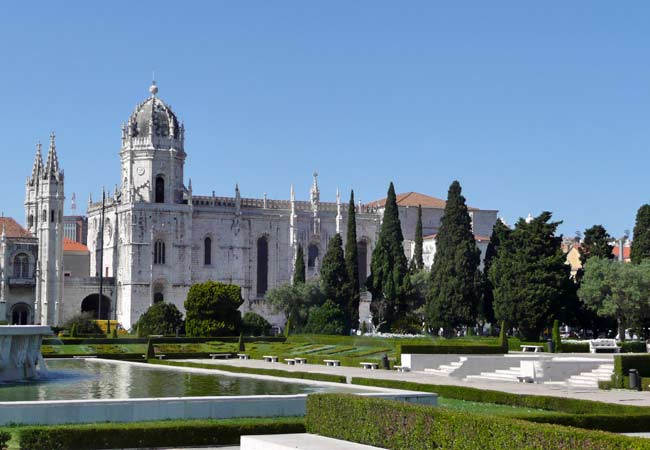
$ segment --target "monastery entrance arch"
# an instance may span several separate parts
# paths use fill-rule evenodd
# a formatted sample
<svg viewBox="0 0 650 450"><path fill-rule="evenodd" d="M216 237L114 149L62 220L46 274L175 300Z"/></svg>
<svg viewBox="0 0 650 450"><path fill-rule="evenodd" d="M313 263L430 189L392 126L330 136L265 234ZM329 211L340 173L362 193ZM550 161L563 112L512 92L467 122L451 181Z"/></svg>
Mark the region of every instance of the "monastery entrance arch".
<svg viewBox="0 0 650 450"><path fill-rule="evenodd" d="M99 299L99 294L95 293L97 294L92 294L85 297L81 303L81 313L91 313L91 317L95 319L108 320L110 315L111 309L111 301L109 297L102 294L101 305ZM98 315L98 310L99 312L99 318Z"/></svg>
<svg viewBox="0 0 650 450"><path fill-rule="evenodd" d="M27 325L31 323L31 308L25 303L17 303L12 307L11 312L11 325Z"/></svg>

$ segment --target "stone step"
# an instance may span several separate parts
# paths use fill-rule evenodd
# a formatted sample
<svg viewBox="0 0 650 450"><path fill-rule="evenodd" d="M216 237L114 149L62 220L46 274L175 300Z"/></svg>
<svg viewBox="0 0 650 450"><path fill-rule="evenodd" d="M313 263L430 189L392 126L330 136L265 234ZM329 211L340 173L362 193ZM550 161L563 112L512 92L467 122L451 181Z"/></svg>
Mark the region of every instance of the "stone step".
<svg viewBox="0 0 650 450"><path fill-rule="evenodd" d="M316 435L307 433L297 433L295 434L261 435L253 436L241 436L240 441L240 449L243 450L382 450L378 447L372 446L345 441Z"/></svg>

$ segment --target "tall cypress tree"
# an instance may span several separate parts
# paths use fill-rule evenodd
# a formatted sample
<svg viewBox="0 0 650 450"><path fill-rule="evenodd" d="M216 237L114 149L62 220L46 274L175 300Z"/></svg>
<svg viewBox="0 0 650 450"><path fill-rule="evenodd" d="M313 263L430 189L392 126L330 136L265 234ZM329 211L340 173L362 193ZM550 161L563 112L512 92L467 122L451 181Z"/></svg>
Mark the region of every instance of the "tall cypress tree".
<svg viewBox="0 0 650 450"><path fill-rule="evenodd" d="M416 270L420 271L424 269L423 252L423 238L422 215L422 209L421 205L418 205L418 212L414 240L414 257L413 257Z"/></svg>
<svg viewBox="0 0 650 450"><path fill-rule="evenodd" d="M635 226L633 232L633 239L630 256L633 263L637 264L641 262L642 260L650 258L650 204L644 204L639 209L637 213Z"/></svg>
<svg viewBox="0 0 650 450"><path fill-rule="evenodd" d="M359 315L360 287L356 224L356 214L354 200L354 191L352 190L350 196L350 200L348 208L347 230L345 250L345 262L348 278L348 289L349 301L348 306L345 312L346 320L346 325L350 328L354 328L358 325Z"/></svg>
<svg viewBox="0 0 650 450"><path fill-rule="evenodd" d="M296 258L293 277L293 285L297 285L300 284L305 283L306 279L306 271L304 259L304 251L302 245L299 244L296 254Z"/></svg>
<svg viewBox="0 0 650 450"><path fill-rule="evenodd" d="M614 259L613 247L610 243L613 239L602 225L595 225L585 230L582 245L581 244L582 250L580 257L581 262L583 266L590 257L595 257L605 259Z"/></svg>
<svg viewBox="0 0 650 450"><path fill-rule="evenodd" d="M404 284L408 276L408 266L403 247L403 237L394 187L391 181L388 191L381 228L371 259L371 274L368 280L368 289L373 297L371 307L375 318L384 323L389 327L405 313L405 290L410 288Z"/></svg>
<svg viewBox="0 0 650 450"><path fill-rule="evenodd" d="M498 219L493 227L492 234L485 254L482 278L482 289L483 293L479 309L479 317L489 323L495 323L495 318L493 306L494 297L493 292L494 287L489 279L488 274L494 260L499 252L501 244L508 234L510 230L505 223Z"/></svg>
<svg viewBox="0 0 650 450"><path fill-rule="evenodd" d="M471 227L471 219L458 181L454 181L450 186L444 213L436 240L436 251L431 273L431 285L427 308L427 324L433 328L443 327L446 334L459 325L471 325L475 323L479 298L480 276L478 269L480 262L480 251L477 246Z"/></svg>
<svg viewBox="0 0 650 450"><path fill-rule="evenodd" d="M329 242L326 253L323 258L320 273L321 286L326 299L334 301L342 312L346 311L348 307L349 297L347 292L348 280L348 276L344 258L341 235L337 233Z"/></svg>

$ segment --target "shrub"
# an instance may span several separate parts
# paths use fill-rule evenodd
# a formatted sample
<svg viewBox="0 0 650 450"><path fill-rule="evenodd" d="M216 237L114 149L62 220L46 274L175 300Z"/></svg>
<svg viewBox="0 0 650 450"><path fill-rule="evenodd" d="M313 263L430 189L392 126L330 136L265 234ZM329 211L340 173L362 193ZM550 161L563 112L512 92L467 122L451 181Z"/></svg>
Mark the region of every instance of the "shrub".
<svg viewBox="0 0 650 450"><path fill-rule="evenodd" d="M505 321L501 321L500 328L499 341L504 353L508 353L508 340L506 330L506 325Z"/></svg>
<svg viewBox="0 0 650 450"><path fill-rule="evenodd" d="M636 369L640 377L650 377L650 354L643 355L614 355L614 377L629 376L629 369Z"/></svg>
<svg viewBox="0 0 650 450"><path fill-rule="evenodd" d="M241 435L300 433L305 431L303 420L296 418L275 418L267 419L199 420L129 423L111 423L32 427L25 427L19 431L20 446L21 450L73 450L145 447L192 446L238 444Z"/></svg>
<svg viewBox="0 0 650 450"><path fill-rule="evenodd" d="M141 335L166 335L175 334L176 330L181 328L183 324L182 314L174 304L166 303L162 302L155 303L141 316L136 325L137 332Z"/></svg>
<svg viewBox="0 0 650 450"><path fill-rule="evenodd" d="M74 338L78 337L78 327L77 323L73 323L70 330L70 337Z"/></svg>
<svg viewBox="0 0 650 450"><path fill-rule="evenodd" d="M344 333L345 329L345 321L344 314L338 306L331 300L327 300L323 305L311 309L307 323L304 329L305 333L336 335L340 335Z"/></svg>
<svg viewBox="0 0 650 450"><path fill-rule="evenodd" d="M589 346L589 342L580 342L562 341L562 351L565 353L590 353Z"/></svg>
<svg viewBox="0 0 650 450"><path fill-rule="evenodd" d="M186 315L186 331L188 336L208 336L231 335L238 333L241 325L241 314L238 309L243 302L241 295L241 288L236 285L212 281L193 285L190 289L185 303Z"/></svg>
<svg viewBox="0 0 650 450"><path fill-rule="evenodd" d="M560 333L559 324L559 320L555 319L553 323L552 334L552 340L554 344L554 352L557 353L561 353L562 351L562 343Z"/></svg>
<svg viewBox="0 0 650 450"><path fill-rule="evenodd" d="M271 325L265 318L258 314L248 311L250 312L246 312L242 318L242 328L244 333L251 336L266 336L270 335L271 329Z"/></svg>
<svg viewBox="0 0 650 450"><path fill-rule="evenodd" d="M11 433L5 430L0 430L0 449L4 450L8 448L8 444L12 437Z"/></svg>
<svg viewBox="0 0 650 450"><path fill-rule="evenodd" d="M115 328L113 328L111 332L111 338L113 339L117 339L118 337L117 329Z"/></svg>
<svg viewBox="0 0 650 450"><path fill-rule="evenodd" d="M388 449L428 450L433 448L462 449L575 449L579 448L604 450L630 448L641 450L650 448L650 441L614 435L597 431L590 431L545 424L531 425L525 421L507 417L494 417L379 399L367 398L346 394L317 394L308 396L307 405L306 426L307 432Z"/></svg>
<svg viewBox="0 0 650 450"><path fill-rule="evenodd" d="M147 345L147 351L146 356L147 354L147 359L154 359L155 357L155 351L152 343L151 340L148 340Z"/></svg>
<svg viewBox="0 0 650 450"><path fill-rule="evenodd" d="M84 312L80 314L72 317L64 323L64 328L71 329L73 325L77 325L76 334L101 334L102 331L95 321L95 318L91 312Z"/></svg>
<svg viewBox="0 0 650 450"><path fill-rule="evenodd" d="M244 352L245 350L245 344L243 338L243 333L241 333L239 339L238 348L240 352Z"/></svg>
<svg viewBox="0 0 650 450"><path fill-rule="evenodd" d="M626 340L621 343L621 352L626 353L647 353L646 343L643 341L630 341Z"/></svg>

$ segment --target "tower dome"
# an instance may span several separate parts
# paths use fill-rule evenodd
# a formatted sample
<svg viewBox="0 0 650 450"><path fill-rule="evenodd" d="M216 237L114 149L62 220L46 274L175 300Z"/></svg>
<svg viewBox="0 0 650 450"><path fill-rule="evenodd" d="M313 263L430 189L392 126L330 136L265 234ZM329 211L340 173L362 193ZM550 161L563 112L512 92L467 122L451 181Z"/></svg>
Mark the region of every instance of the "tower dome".
<svg viewBox="0 0 650 450"><path fill-rule="evenodd" d="M175 114L167 104L157 97L158 89L154 80L149 90L152 95L137 106L129 119L127 127L127 136L133 138L149 138L153 140L163 139L182 140L182 128Z"/></svg>

